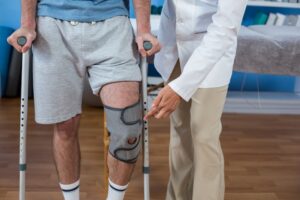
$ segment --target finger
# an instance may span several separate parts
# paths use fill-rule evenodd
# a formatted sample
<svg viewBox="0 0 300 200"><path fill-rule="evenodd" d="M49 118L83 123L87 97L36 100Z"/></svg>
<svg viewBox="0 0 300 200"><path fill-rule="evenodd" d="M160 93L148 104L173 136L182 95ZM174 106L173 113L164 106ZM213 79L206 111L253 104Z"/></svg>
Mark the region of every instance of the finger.
<svg viewBox="0 0 300 200"><path fill-rule="evenodd" d="M148 120L147 119L154 116L159 110L158 108L154 107L150 109L150 110L144 118L144 120Z"/></svg>
<svg viewBox="0 0 300 200"><path fill-rule="evenodd" d="M155 54L155 53L159 52L161 48L159 43L155 43L157 44L154 44L152 49L147 52L147 55L150 56Z"/></svg>
<svg viewBox="0 0 300 200"><path fill-rule="evenodd" d="M150 112L152 113L148 113L145 117L144 115L144 120L147 120L155 116L156 114L156 112Z"/></svg>
<svg viewBox="0 0 300 200"><path fill-rule="evenodd" d="M169 117L170 115L174 110L173 107L172 109L168 103L164 103L164 100L162 100L159 106L158 106L160 110L159 113L156 113L155 118L160 119Z"/></svg>
<svg viewBox="0 0 300 200"><path fill-rule="evenodd" d="M24 48L23 46L21 50L22 52L23 53L27 52L30 48L30 46L24 46Z"/></svg>
<svg viewBox="0 0 300 200"><path fill-rule="evenodd" d="M12 36L9 36L7 39L7 41L11 46L13 41Z"/></svg>
<svg viewBox="0 0 300 200"><path fill-rule="evenodd" d="M17 43L17 39L14 39L13 37L12 41L12 45L18 52L22 53L22 47Z"/></svg>
<svg viewBox="0 0 300 200"><path fill-rule="evenodd" d="M163 109L159 111L155 116L156 119L161 119L162 117L162 116L167 112Z"/></svg>
<svg viewBox="0 0 300 200"><path fill-rule="evenodd" d="M16 41L13 33L12 35L7 38L7 42L17 50L18 50L19 45L17 45L15 41Z"/></svg>
<svg viewBox="0 0 300 200"><path fill-rule="evenodd" d="M31 34L33 33L28 33L26 36L27 41L25 45L23 46L22 51L22 52L26 52L27 50L31 48L34 38L35 40L35 35Z"/></svg>
<svg viewBox="0 0 300 200"><path fill-rule="evenodd" d="M169 117L171 114L171 112L167 112L161 117L165 119L165 118L169 118Z"/></svg>
<svg viewBox="0 0 300 200"><path fill-rule="evenodd" d="M176 106L175 108L173 107L169 107L171 108L168 108L164 116L163 117L163 118L167 118L171 116L170 115L176 110Z"/></svg>
<svg viewBox="0 0 300 200"><path fill-rule="evenodd" d="M161 103L159 107L161 107L160 112L154 117L158 117L159 119L168 117L174 110L168 103L164 103L164 98L161 102Z"/></svg>
<svg viewBox="0 0 300 200"><path fill-rule="evenodd" d="M143 41L144 41L141 37L137 37L136 40L136 42L138 46L138 50L140 54L144 57L148 56L147 55L147 54L144 48Z"/></svg>
<svg viewBox="0 0 300 200"><path fill-rule="evenodd" d="M155 113L148 113L145 117L144 115L144 120L147 120L153 117L154 115L155 117Z"/></svg>
<svg viewBox="0 0 300 200"><path fill-rule="evenodd" d="M152 48L151 49L147 51L147 56L150 56L156 53L160 50L160 45L157 39L153 37L149 37L149 39L148 39L151 43L152 44Z"/></svg>
<svg viewBox="0 0 300 200"><path fill-rule="evenodd" d="M28 39L26 43L22 48L22 52L24 53L28 51L31 47L32 43L32 40Z"/></svg>
<svg viewBox="0 0 300 200"><path fill-rule="evenodd" d="M161 119L163 115L166 115L164 114L168 112L167 111L166 107L164 107L161 109L160 110L155 116L155 118L160 119Z"/></svg>
<svg viewBox="0 0 300 200"><path fill-rule="evenodd" d="M156 98L154 100L152 104L152 107L158 107L160 104L163 97L162 93L160 92Z"/></svg>
<svg viewBox="0 0 300 200"><path fill-rule="evenodd" d="M157 109L155 108L151 108L148 112L145 117L149 117L154 115L153 114L157 112Z"/></svg>

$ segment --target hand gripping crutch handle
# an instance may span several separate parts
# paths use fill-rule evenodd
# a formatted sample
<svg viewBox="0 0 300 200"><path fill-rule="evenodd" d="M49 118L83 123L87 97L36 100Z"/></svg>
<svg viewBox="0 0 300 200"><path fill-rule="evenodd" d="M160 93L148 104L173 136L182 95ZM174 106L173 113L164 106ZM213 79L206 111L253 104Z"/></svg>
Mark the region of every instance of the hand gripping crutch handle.
<svg viewBox="0 0 300 200"><path fill-rule="evenodd" d="M144 200L150 200L150 192L149 175L150 171L149 156L149 144L148 125L148 121L144 119L143 138L143 151L144 149L143 156L143 164L144 184ZM144 117L147 113L148 109L148 102L147 85L148 67L147 58L142 58L142 64L141 68L142 74L142 85L143 91L142 89L143 95L143 111ZM145 50L147 51L151 50L153 46L152 46L151 42L147 41L144 41L143 45Z"/></svg>
<svg viewBox="0 0 300 200"><path fill-rule="evenodd" d="M20 133L19 166L20 175L19 184L19 200L25 200L25 183L26 161L26 140L27 124L28 102L28 88L29 66L29 51L25 52L27 53L23 53L22 58L22 70L21 91L21 97L20 118ZM27 40L25 36L20 36L22 37L17 38L17 42L22 48L27 42Z"/></svg>

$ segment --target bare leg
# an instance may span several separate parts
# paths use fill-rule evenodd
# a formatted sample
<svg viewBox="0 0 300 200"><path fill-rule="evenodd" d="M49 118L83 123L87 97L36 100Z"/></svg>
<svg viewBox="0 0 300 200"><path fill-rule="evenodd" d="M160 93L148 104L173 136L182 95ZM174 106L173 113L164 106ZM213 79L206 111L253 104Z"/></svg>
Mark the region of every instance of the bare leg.
<svg viewBox="0 0 300 200"><path fill-rule="evenodd" d="M56 124L54 128L53 146L54 158L60 182L63 184L68 184L73 183L79 179L80 173L80 150L78 138L78 132L80 117L80 115L78 115L64 122Z"/></svg>
<svg viewBox="0 0 300 200"><path fill-rule="evenodd" d="M128 164L117 160L112 156L109 154L108 153L108 158L109 176L110 180L119 185L125 185L129 182L134 169L135 164Z"/></svg>
<svg viewBox="0 0 300 200"><path fill-rule="evenodd" d="M115 108L124 108L131 105L135 103L139 100L139 82L119 82L115 83L109 84L103 87L100 94L103 103L108 106ZM134 169L135 164L130 164L119 161L109 154L108 157L109 176L110 180L119 185L125 185L129 182Z"/></svg>

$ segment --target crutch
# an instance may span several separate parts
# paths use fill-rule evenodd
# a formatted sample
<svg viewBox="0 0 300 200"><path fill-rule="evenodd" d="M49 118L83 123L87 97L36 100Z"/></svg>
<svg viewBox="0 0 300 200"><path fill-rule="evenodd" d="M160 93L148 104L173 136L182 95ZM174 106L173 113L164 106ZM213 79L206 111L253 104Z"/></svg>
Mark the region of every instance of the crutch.
<svg viewBox="0 0 300 200"><path fill-rule="evenodd" d="M149 155L149 139L148 124L148 120L144 120L143 129L143 164L144 184L144 200L150 200L150 189L149 176L150 172ZM146 114L147 114L148 110L148 98L147 85L148 71L148 67L147 58L145 57L141 57L141 61L142 81L142 86L143 106L143 119ZM152 49L152 45L149 41L145 41L144 44L144 49L147 51L151 49Z"/></svg>
<svg viewBox="0 0 300 200"><path fill-rule="evenodd" d="M144 119L143 130L143 163L144 185L144 200L150 200L150 194L149 175L150 171L149 162L149 151L148 130L148 121ZM143 107L143 117L147 114L148 108L148 102L147 100L148 96L147 87L148 67L147 58L141 57L141 61L142 81L142 85ZM107 130L106 120L105 113L104 116L104 136L103 140L104 144L104 156L105 160L104 171L104 182L106 183L104 187L105 192L107 193L108 187L107 189L108 181L107 183L108 177L108 168L106 164L107 158L106 158L108 150L109 142L109 134ZM144 44L144 49L147 51L151 49L152 45L149 41L145 41Z"/></svg>
<svg viewBox="0 0 300 200"><path fill-rule="evenodd" d="M26 158L26 135L27 125L28 103L28 88L29 66L30 54L28 50L26 53L23 53L22 58L22 70L21 91L21 98L20 119L20 132L19 161L19 169L20 173L19 182L19 200L25 200L25 186ZM25 45L27 41L26 37L22 36L17 39L17 43L21 46Z"/></svg>

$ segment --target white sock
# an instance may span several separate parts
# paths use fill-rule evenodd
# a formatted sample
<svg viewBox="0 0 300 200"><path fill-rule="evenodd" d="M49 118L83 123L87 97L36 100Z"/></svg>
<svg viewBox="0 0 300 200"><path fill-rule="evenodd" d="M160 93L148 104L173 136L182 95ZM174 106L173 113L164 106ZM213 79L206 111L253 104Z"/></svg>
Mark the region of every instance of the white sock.
<svg viewBox="0 0 300 200"><path fill-rule="evenodd" d="M79 180L74 183L70 184L61 184L60 182L60 186L64 197L64 200L78 200L80 199L79 190L80 182Z"/></svg>
<svg viewBox="0 0 300 200"><path fill-rule="evenodd" d="M125 195L125 192L128 187L128 184L124 186L121 186L114 183L109 179L109 184L108 195L106 200L123 200Z"/></svg>

